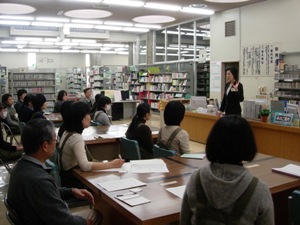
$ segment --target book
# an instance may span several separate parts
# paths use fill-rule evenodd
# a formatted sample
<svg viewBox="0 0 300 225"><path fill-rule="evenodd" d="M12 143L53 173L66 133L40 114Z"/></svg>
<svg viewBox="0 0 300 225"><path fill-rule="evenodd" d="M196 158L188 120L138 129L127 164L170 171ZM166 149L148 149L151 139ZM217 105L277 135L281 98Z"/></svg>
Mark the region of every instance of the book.
<svg viewBox="0 0 300 225"><path fill-rule="evenodd" d="M135 206L151 202L150 200L138 194L134 194L132 195L128 195L118 196L118 195L114 197L116 198L127 204L131 206Z"/></svg>
<svg viewBox="0 0 300 225"><path fill-rule="evenodd" d="M195 154L182 154L181 157L184 158L201 159L204 159L206 155L207 154L201 153L197 153Z"/></svg>
<svg viewBox="0 0 300 225"><path fill-rule="evenodd" d="M134 178L129 178L127 179L122 179L105 182L102 182L98 183L98 185L110 192L112 191L116 191L130 188L142 186L148 185L147 184L138 180Z"/></svg>
<svg viewBox="0 0 300 225"><path fill-rule="evenodd" d="M295 176L300 177L300 166L293 164L289 164L285 166L280 168L272 168L273 171L280 172L286 174L292 175Z"/></svg>

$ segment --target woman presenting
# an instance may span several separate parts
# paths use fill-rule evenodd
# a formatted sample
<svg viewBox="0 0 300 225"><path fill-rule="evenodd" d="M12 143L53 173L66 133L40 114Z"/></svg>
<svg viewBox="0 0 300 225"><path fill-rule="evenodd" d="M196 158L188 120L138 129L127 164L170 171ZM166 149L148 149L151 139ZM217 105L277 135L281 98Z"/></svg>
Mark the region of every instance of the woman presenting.
<svg viewBox="0 0 300 225"><path fill-rule="evenodd" d="M241 115L241 109L240 102L243 102L244 98L243 91L243 86L238 80L238 72L236 68L231 67L231 68L226 69L226 78L228 82L227 82L225 86L225 90L220 109L220 111L218 111L218 116L222 116L225 111L225 115L235 114L236 115Z"/></svg>

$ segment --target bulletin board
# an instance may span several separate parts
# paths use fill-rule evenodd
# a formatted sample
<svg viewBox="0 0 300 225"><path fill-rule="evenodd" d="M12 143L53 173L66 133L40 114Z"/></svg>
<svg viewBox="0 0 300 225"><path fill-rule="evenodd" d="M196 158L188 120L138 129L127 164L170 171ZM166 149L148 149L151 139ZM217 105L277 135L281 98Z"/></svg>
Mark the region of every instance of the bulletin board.
<svg viewBox="0 0 300 225"><path fill-rule="evenodd" d="M279 43L252 45L242 46L241 50L242 70L242 76L274 76L275 74L276 61L279 59L279 55L281 51L281 43L277 42Z"/></svg>

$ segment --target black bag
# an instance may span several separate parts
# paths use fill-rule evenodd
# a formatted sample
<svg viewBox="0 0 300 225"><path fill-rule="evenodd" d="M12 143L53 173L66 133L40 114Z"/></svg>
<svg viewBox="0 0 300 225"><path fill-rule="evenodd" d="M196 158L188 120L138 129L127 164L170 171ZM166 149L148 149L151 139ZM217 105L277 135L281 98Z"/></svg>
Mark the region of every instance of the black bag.
<svg viewBox="0 0 300 225"><path fill-rule="evenodd" d="M167 144L163 144L161 141L161 139L162 127L160 130L158 134L157 143L156 143L159 147L165 149L170 150L172 149L169 149L171 145L171 144L176 136L182 129L179 127L175 129L170 136L166 143Z"/></svg>

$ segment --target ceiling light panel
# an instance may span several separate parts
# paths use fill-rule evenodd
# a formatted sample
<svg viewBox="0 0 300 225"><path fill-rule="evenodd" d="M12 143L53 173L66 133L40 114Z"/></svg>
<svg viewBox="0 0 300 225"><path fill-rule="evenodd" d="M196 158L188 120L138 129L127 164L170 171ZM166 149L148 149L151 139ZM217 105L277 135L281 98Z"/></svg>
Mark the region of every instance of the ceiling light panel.
<svg viewBox="0 0 300 225"><path fill-rule="evenodd" d="M150 28L155 29L161 29L161 26L160 25L156 25L152 24L154 25L150 24L136 24L133 26L137 27L148 28L152 29Z"/></svg>
<svg viewBox="0 0 300 225"><path fill-rule="evenodd" d="M78 43L74 43L62 42L58 42L56 43L55 44L55 45L60 46L77 46L80 44Z"/></svg>
<svg viewBox="0 0 300 225"><path fill-rule="evenodd" d="M96 20L86 20L72 19L71 21L72 23L87 24L103 24L103 22L99 20L100 21Z"/></svg>
<svg viewBox="0 0 300 225"><path fill-rule="evenodd" d="M43 41L43 39L42 38L38 38L24 37L16 37L15 40L18 41Z"/></svg>
<svg viewBox="0 0 300 225"><path fill-rule="evenodd" d="M31 25L34 26L39 26L54 27L62 27L63 25L62 23L58 23L46 22L32 22Z"/></svg>
<svg viewBox="0 0 300 225"><path fill-rule="evenodd" d="M122 44L103 44L104 47L118 48L126 47L126 45Z"/></svg>
<svg viewBox="0 0 300 225"><path fill-rule="evenodd" d="M19 50L15 48L3 48L1 49L0 47L0 52L16 52Z"/></svg>
<svg viewBox="0 0 300 225"><path fill-rule="evenodd" d="M34 17L24 16L12 16L2 15L1 14L0 19L15 20L19 20L24 21L22 20L27 20L29 21L34 20Z"/></svg>
<svg viewBox="0 0 300 225"><path fill-rule="evenodd" d="M76 43L80 42L91 43L96 43L96 40L82 39L72 39L72 42L76 42Z"/></svg>
<svg viewBox="0 0 300 225"><path fill-rule="evenodd" d="M0 20L0 25L30 25L30 22L28 21L21 21L7 20Z"/></svg>
<svg viewBox="0 0 300 225"><path fill-rule="evenodd" d="M134 25L131 23L122 22L112 21L108 21L103 23L106 25L117 26L124 26L131 27Z"/></svg>
<svg viewBox="0 0 300 225"><path fill-rule="evenodd" d="M40 52L49 53L58 53L62 50L58 49L40 49Z"/></svg>
<svg viewBox="0 0 300 225"><path fill-rule="evenodd" d="M62 52L60 53L78 53L81 51L77 50L68 50L64 49L60 51Z"/></svg>
<svg viewBox="0 0 300 225"><path fill-rule="evenodd" d="M6 40L8 41L3 41L0 43L5 44L10 44L23 45L29 43L25 41L14 41Z"/></svg>
<svg viewBox="0 0 300 225"><path fill-rule="evenodd" d="M180 6L176 5L163 4L157 3L146 3L144 6L144 7L149 8L161 10L174 11L178 11L182 8Z"/></svg>
<svg viewBox="0 0 300 225"><path fill-rule="evenodd" d="M41 50L37 49L19 49L19 52L38 52Z"/></svg>
<svg viewBox="0 0 300 225"><path fill-rule="evenodd" d="M140 7L144 5L144 2L142 1L138 1L134 0L136 1L124 0L103 0L102 3L104 3L114 5L124 6L135 7Z"/></svg>
<svg viewBox="0 0 300 225"><path fill-rule="evenodd" d="M149 29L145 28L141 28L131 27L125 27L124 26L123 31L132 32L141 32L142 33L149 32Z"/></svg>
<svg viewBox="0 0 300 225"><path fill-rule="evenodd" d="M81 43L78 45L82 46L95 47L101 47L102 45L103 44L99 44L93 43L95 44L91 43Z"/></svg>
<svg viewBox="0 0 300 225"><path fill-rule="evenodd" d="M30 42L27 44L34 45L48 45L46 46L54 45L54 42Z"/></svg>
<svg viewBox="0 0 300 225"><path fill-rule="evenodd" d="M5 3L0 3L0 13L4 14L17 15L24 14L28 14L33 12L37 10L33 7L28 5L21 4Z"/></svg>
<svg viewBox="0 0 300 225"><path fill-rule="evenodd" d="M111 30L118 31L122 30L122 27L118 26L109 26L101 25L97 25L96 24L95 29L106 30Z"/></svg>
<svg viewBox="0 0 300 225"><path fill-rule="evenodd" d="M199 14L204 15L213 15L214 13L214 11L206 9L202 9L187 7L183 7L181 10L182 12L191 13Z"/></svg>
<svg viewBox="0 0 300 225"><path fill-rule="evenodd" d="M78 28L93 29L94 27L94 25L90 24L81 24L67 23L69 24L64 24L64 27L77 28Z"/></svg>
<svg viewBox="0 0 300 225"><path fill-rule="evenodd" d="M65 18L60 18L44 17L37 17L36 20L39 21L55 22L68 23L70 22L70 20Z"/></svg>

